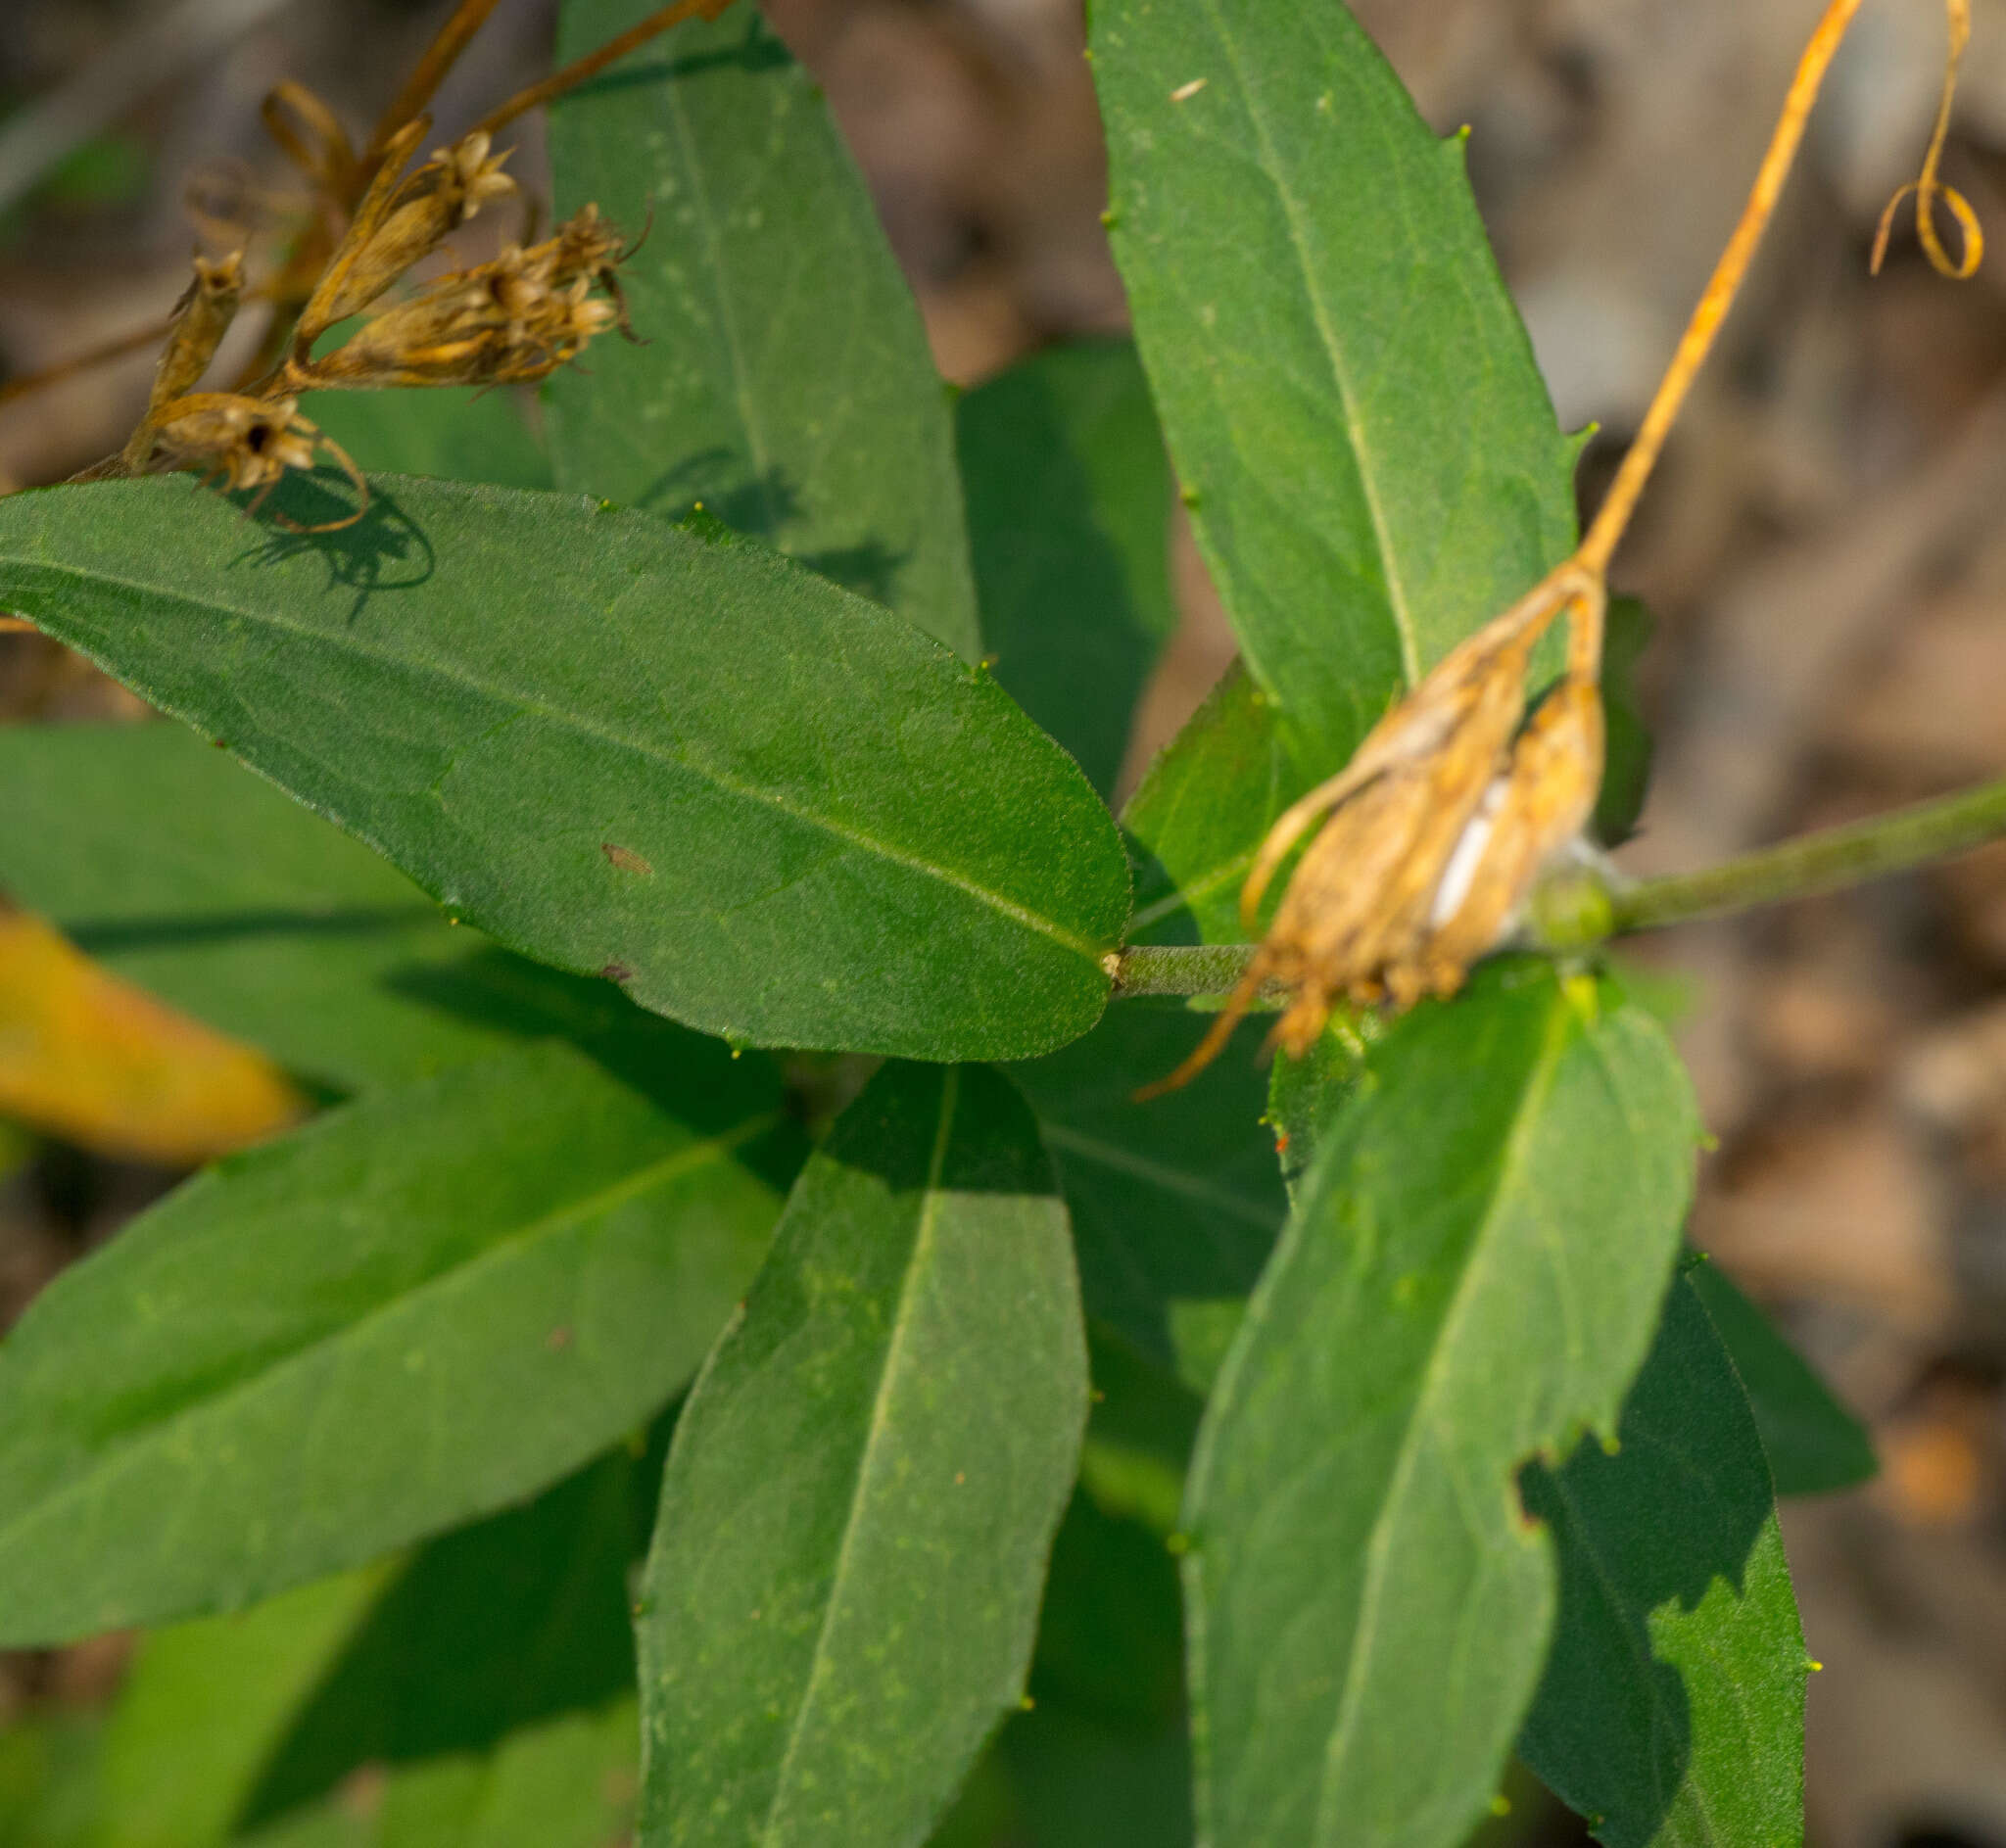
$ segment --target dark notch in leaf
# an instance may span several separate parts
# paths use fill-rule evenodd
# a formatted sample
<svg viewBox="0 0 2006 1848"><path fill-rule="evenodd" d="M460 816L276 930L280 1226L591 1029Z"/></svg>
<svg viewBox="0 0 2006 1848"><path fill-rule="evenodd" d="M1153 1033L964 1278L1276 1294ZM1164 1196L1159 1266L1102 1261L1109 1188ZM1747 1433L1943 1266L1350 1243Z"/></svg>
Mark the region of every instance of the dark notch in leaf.
<svg viewBox="0 0 2006 1848"><path fill-rule="evenodd" d="M613 220L636 226L652 215L651 236L620 271L630 314L647 346L595 349L590 368L564 371L549 387L550 439L559 484L674 517L695 504L737 530L756 535L856 592L888 605L973 661L981 651L948 409L916 306L822 95L752 6L738 6L710 25L694 20L551 111L551 159L561 210L596 201ZM604 42L649 10L650 0L570 0L561 13L560 59Z"/></svg>
<svg viewBox="0 0 2006 1848"><path fill-rule="evenodd" d="M1613 1454L1585 1443L1558 1472L1535 1466L1524 1477L1526 1509L1551 1525L1559 1558L1560 1597L1552 1653L1518 1746L1527 1763L1614 1848L1714 1848L1720 1844L1798 1842L1802 1834L1804 1646L1762 1448L1746 1398L1690 1276L1673 1286L1657 1340L1626 1404Z"/></svg>
<svg viewBox="0 0 2006 1848"><path fill-rule="evenodd" d="M1111 820L1074 765L996 687L902 621L744 540L717 541L566 497L381 478L369 519L339 535L266 538L188 482L160 480L36 491L0 503L0 596L392 858L450 908L508 945L581 973L624 965L635 1001L735 1041L947 1058L1032 1056L1079 1034L1099 1016L1110 987L1104 964L1127 915L1126 872ZM424 568L391 582L356 564L379 533L409 529L422 543ZM610 839L649 862L655 880L619 877L600 849Z"/></svg>
<svg viewBox="0 0 2006 1848"><path fill-rule="evenodd" d="M1214 1391L1188 1487L1186 1587L1200 1772L1200 1835L1222 1848L1279 1841L1453 1848L1484 1810L1538 1680L1554 1612L1552 1541L1520 1517L1513 1479L1527 1457L1570 1445L1584 1425L1608 1432L1651 1339L1690 1193L1696 1127L1691 1096L1664 1035L1613 988L1516 958L1487 966L1454 1005L1425 1005L1393 1024L1317 1136L1314 1162Z"/></svg>

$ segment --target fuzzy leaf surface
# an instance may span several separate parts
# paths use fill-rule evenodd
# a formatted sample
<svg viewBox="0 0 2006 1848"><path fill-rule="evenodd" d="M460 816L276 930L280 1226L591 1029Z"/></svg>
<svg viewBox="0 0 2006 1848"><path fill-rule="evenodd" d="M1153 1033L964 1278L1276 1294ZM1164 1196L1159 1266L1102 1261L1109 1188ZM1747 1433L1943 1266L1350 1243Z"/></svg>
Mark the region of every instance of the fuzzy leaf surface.
<svg viewBox="0 0 2006 1848"><path fill-rule="evenodd" d="M451 922L429 898L385 861L179 725L24 725L0 726L0 889L54 922L99 964L215 1026L262 1047L290 1070L338 1093L402 1082L513 1046L526 1036L677 1038L678 1029L635 1008L609 983L568 975L503 952Z"/></svg>
<svg viewBox="0 0 2006 1848"><path fill-rule="evenodd" d="M1520 1517L1513 1481L1524 1460L1568 1445L1582 1426L1613 1432L1625 1391L1648 1350L1691 1191L1696 1118L1686 1080L1660 1029L1609 988L1520 960L1487 966L1454 1005L1424 1005L1389 1029L1324 1130L1282 1240L1220 1371L1194 1459L1186 1506L1186 1600L1192 1654L1201 1837L1219 1847L1452 1848L1484 1811L1540 1676L1555 1606L1552 1539Z"/></svg>
<svg viewBox="0 0 2006 1848"><path fill-rule="evenodd" d="M1177 621L1169 579L1170 474L1149 390L1130 342L1101 340L1052 348L1029 357L970 392L957 404L956 429L986 646L1002 684L1075 757L1097 789L1110 793L1122 768L1136 701Z"/></svg>
<svg viewBox="0 0 2006 1848"><path fill-rule="evenodd" d="M560 213L592 204L633 231L652 217L649 237L619 272L641 347L601 337L584 368L561 371L547 390L559 485L676 517L695 505L900 613L973 661L980 652L974 587L955 469L951 415L916 305L820 91L752 6L737 6L712 25L690 20L551 110L551 157ZM651 0L567 0L561 15L559 61L596 49L652 10Z"/></svg>
<svg viewBox="0 0 2006 1848"><path fill-rule="evenodd" d="M1551 1525L1560 1561L1560 1601L1553 1649L1518 1751L1544 1781L1587 1819L1606 1848L1739 1848L1743 1844L1794 1844L1803 1838L1804 1645L1761 1442L1732 1362L1689 1278L1673 1287L1657 1340L1624 1409L1615 1455L1584 1443L1563 1469L1527 1471L1526 1507Z"/></svg>
<svg viewBox="0 0 2006 1848"><path fill-rule="evenodd" d="M873 1080L801 1173L767 1264L693 1390L671 1446L639 1626L645 1740L641 1841L648 1848L921 1841L1025 1683L1048 1552L1077 1466L1086 1403L1085 1346L1067 1222L1028 1110L1000 1076L985 1070L890 1066ZM785 1468L747 1467L756 1458L787 1458Z"/></svg>
<svg viewBox="0 0 2006 1848"><path fill-rule="evenodd" d="M27 492L0 504L0 603L20 610L387 855L444 903L510 947L582 973L614 972L642 1005L739 1041L948 1058L1030 1056L1078 1035L1099 1016L1110 982L1101 963L1127 915L1126 871L1111 820L1075 766L994 684L898 618L756 545L563 497L388 477L358 526L314 538L255 526L184 478Z"/></svg>
<svg viewBox="0 0 2006 1848"><path fill-rule="evenodd" d="M241 1606L445 1528L539 1489L651 1414L689 1375L759 1262L794 1155L773 1069L689 1035L682 1059L643 1093L564 1046L532 1047L366 1100L200 1174L45 1290L0 1350L0 1634L13 1645Z"/></svg>
<svg viewBox="0 0 2006 1848"><path fill-rule="evenodd" d="M1523 329L1500 276L1466 181L1460 139L1438 140L1352 15L1342 6L1277 7L1261 0L1098 0L1092 11L1092 65L1109 142L1114 251L1193 525L1255 681L1282 709L1306 771L1329 775L1402 688L1567 554L1573 541L1572 446L1560 435Z"/></svg>

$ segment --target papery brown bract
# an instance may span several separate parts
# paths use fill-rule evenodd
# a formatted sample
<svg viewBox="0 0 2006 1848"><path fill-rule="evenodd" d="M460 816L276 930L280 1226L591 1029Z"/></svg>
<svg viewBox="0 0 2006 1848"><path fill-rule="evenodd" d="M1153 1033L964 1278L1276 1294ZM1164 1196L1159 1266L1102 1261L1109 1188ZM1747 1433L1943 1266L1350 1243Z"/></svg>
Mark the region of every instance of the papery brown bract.
<svg viewBox="0 0 2006 1848"><path fill-rule="evenodd" d="M1457 843L1436 894L1428 935L1417 951L1426 989L1439 995L1456 991L1470 965L1493 948L1515 926L1539 873L1581 836L1594 807L1603 764L1604 722L1599 688L1593 684L1572 678L1554 688L1539 705L1511 748L1509 774L1494 782Z"/></svg>
<svg viewBox="0 0 2006 1848"><path fill-rule="evenodd" d="M1279 983L1291 996L1272 1039L1295 1057L1310 1050L1338 1004L1408 1006L1426 995L1455 993L1472 961L1494 947L1547 857L1571 837L1592 806L1601 768L1601 713L1594 677L1575 671L1522 735L1525 677L1533 647L1557 615L1569 610L1584 633L1600 634L1602 597L1600 584L1565 566L1456 648L1371 731L1344 771L1305 796L1277 821L1260 850L1242 894L1242 919L1254 929L1265 891L1290 850L1321 821L1242 980L1191 1057L1142 1098L1184 1084L1215 1057L1265 986ZM1452 871L1462 889L1442 902Z"/></svg>

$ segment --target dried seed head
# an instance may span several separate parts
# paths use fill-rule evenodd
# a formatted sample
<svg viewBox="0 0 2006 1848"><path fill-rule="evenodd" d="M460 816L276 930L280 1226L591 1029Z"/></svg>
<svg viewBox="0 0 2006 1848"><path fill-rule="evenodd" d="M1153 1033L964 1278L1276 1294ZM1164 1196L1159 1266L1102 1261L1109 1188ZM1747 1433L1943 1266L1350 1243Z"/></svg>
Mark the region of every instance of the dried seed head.
<svg viewBox="0 0 2006 1848"><path fill-rule="evenodd" d="M516 183L501 169L510 151L491 157L489 135L476 131L449 150L443 149L399 184L388 183L426 125L422 118L408 125L392 144L377 181L371 186L301 317L293 351L302 360L324 329L367 307L488 202L514 192Z"/></svg>
<svg viewBox="0 0 2006 1848"><path fill-rule="evenodd" d="M573 359L593 338L617 322L615 307L590 295L590 278L582 273L562 281L555 239L527 251L511 246L493 261L438 279L414 298L371 319L331 355L292 369L292 381L303 386L371 389L400 386L463 385L532 382Z"/></svg>
<svg viewBox="0 0 2006 1848"><path fill-rule="evenodd" d="M1328 816L1297 867L1266 937L1234 994L1191 1059L1145 1096L1185 1082L1217 1053L1263 986L1277 982L1292 994L1272 1038L1296 1057L1310 1050L1338 1003L1410 1005L1424 995L1454 993L1474 959L1494 946L1547 856L1577 829L1593 801L1602 757L1600 702L1593 679L1572 674L1522 732L1525 671L1538 639L1564 608L1582 631L1598 633L1603 595L1599 580L1566 566L1453 651L1368 735L1346 770L1285 812L1263 845L1242 895L1242 915L1252 929L1264 892L1294 843Z"/></svg>
<svg viewBox="0 0 2006 1848"><path fill-rule="evenodd" d="M199 254L193 259L194 275L189 286L176 305L168 340L159 362L140 435L166 404L189 392L207 369L237 311L243 289L243 252L238 250L212 263Z"/></svg>
<svg viewBox="0 0 2006 1848"><path fill-rule="evenodd" d="M626 339L635 341L617 272L646 238L646 228L631 245L625 242L618 228L602 220L596 203L588 203L581 211L557 226L552 238L534 249L549 254L552 281L560 284L581 278L607 291L615 310L614 324Z"/></svg>
<svg viewBox="0 0 2006 1848"><path fill-rule="evenodd" d="M168 404L151 434L149 450L139 465L140 472L157 473L196 468L208 479L219 479L226 491L257 490L252 511L290 469L311 469L317 451L325 450L348 474L363 501L352 516L300 531L324 532L351 525L366 511L367 486L348 454L297 411L297 401L289 396L263 399L227 393L190 394Z"/></svg>
<svg viewBox="0 0 2006 1848"><path fill-rule="evenodd" d="M1499 944L1515 925L1541 872L1579 836L1594 808L1602 771L1604 723L1599 688L1592 682L1569 678L1543 700L1513 745L1508 773L1494 781L1458 841L1437 888L1429 919L1430 932L1417 951L1425 989L1441 995L1456 991L1471 964Z"/></svg>

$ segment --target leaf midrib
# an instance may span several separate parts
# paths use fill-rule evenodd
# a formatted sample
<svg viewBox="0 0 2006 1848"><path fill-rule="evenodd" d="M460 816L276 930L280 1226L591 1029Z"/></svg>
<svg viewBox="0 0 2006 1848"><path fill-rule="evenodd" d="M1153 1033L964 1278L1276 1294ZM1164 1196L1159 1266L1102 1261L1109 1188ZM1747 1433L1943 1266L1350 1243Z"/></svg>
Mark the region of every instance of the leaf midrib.
<svg viewBox="0 0 2006 1848"><path fill-rule="evenodd" d="M39 1520L77 1497L101 1490L105 1479L183 1424L204 1420L263 1390L285 1374L307 1367L325 1351L341 1348L427 1299L447 1296L475 1281L479 1274L548 1235L608 1213L631 1199L730 1155L781 1123L786 1113L776 1110L759 1114L719 1134L686 1146L579 1200L565 1204L512 1231L405 1292L379 1302L355 1318L304 1342L227 1388L122 1432L115 1444L88 1454L82 1472L33 1500L28 1513ZM0 1547L5 1545L18 1523L0 1523Z"/></svg>
<svg viewBox="0 0 2006 1848"><path fill-rule="evenodd" d="M1218 0L1204 2L1230 70L1248 120L1258 139L1265 167L1284 215L1290 243L1304 280L1304 293L1330 369L1356 463L1360 486L1372 525L1384 580L1388 608L1399 641L1404 679L1409 687L1420 680L1419 653L1397 549L1381 500L1367 442L1358 413L1356 389L1322 298L1314 283L1303 224L1304 213L1285 178L1266 118L1258 107L1236 42L1227 27Z"/></svg>
<svg viewBox="0 0 2006 1848"><path fill-rule="evenodd" d="M1273 1232L1285 1215L1265 1209L1246 1198L1133 1152L1081 1133L1064 1125L1046 1121L1040 1125L1044 1141L1062 1150L1201 1205L1212 1207L1249 1226Z"/></svg>
<svg viewBox="0 0 2006 1848"><path fill-rule="evenodd" d="M916 1284L931 1256L943 1196L940 1187L958 1101L960 1068L951 1065L942 1068L940 1105L920 1213L873 1402L871 1421L858 1460L847 1513L814 1647L761 1825L760 1840L770 1848L780 1848L783 1807L789 1793L789 1777L828 1661L829 1639L860 1528L867 1486L873 1479L873 1463L885 1435L894 1386L902 1383L902 1359L913 1312Z"/></svg>
<svg viewBox="0 0 2006 1848"><path fill-rule="evenodd" d="M1403 1509L1449 1357L1458 1347L1457 1337L1477 1293L1474 1281L1494 1260L1493 1233L1502 1202L1515 1192L1535 1124L1544 1110L1571 1033L1570 1015L1558 997L1551 1004L1544 1041L1506 1137L1497 1182L1470 1247L1471 1257L1463 1266L1414 1394L1393 1472L1389 1479L1364 1550L1366 1568L1342 1693L1323 1755L1316 1805L1318 1841L1331 1841L1330 1819L1335 1774L1347 1755L1361 1716L1366 1671L1376 1643L1385 1575L1390 1561L1396 1510Z"/></svg>
<svg viewBox="0 0 2006 1848"><path fill-rule="evenodd" d="M369 647L354 635L339 635L296 622L269 610L249 611L223 602L206 602L106 572L42 561L20 561L24 568L88 584L107 584L185 609L270 628L406 671L425 674L524 713L534 714L707 784L726 794L772 809L803 827L815 829L857 849L950 887L1099 967L1102 950L1063 925L951 869L941 867L833 819L806 811L776 791L742 783L693 756L682 759L523 693L499 687L462 670L449 670L437 661L416 661L393 651ZM356 836L395 861L380 843L355 828ZM164 707L181 717L178 707Z"/></svg>

